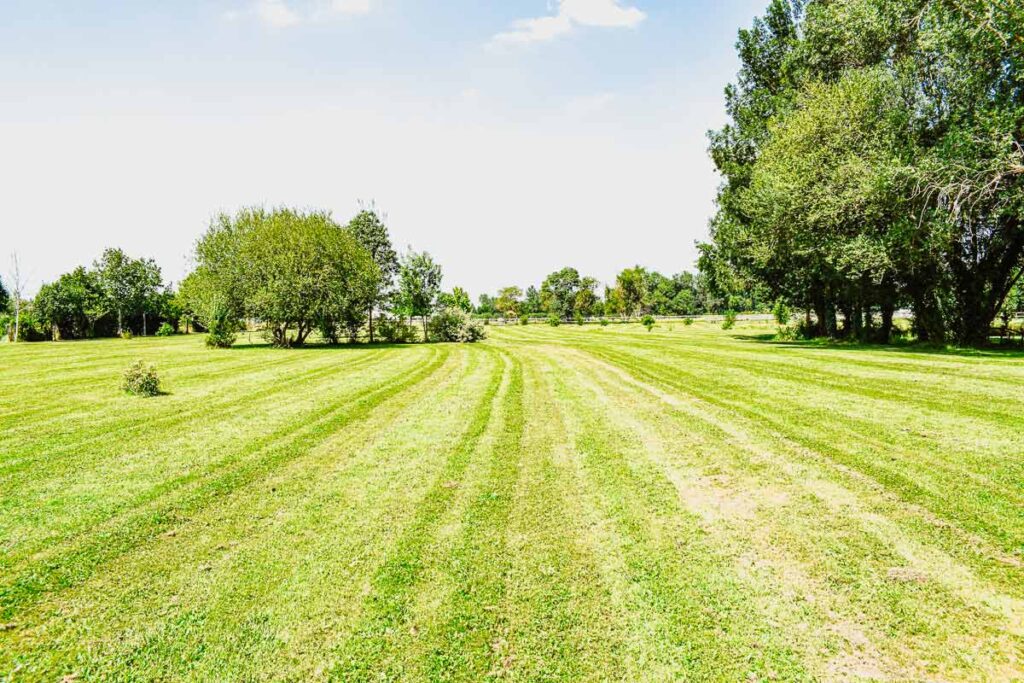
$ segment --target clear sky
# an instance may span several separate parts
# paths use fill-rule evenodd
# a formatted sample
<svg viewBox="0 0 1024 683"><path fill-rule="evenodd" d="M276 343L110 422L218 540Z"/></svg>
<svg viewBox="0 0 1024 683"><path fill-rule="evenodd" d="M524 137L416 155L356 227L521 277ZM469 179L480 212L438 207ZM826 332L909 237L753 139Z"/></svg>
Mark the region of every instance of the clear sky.
<svg viewBox="0 0 1024 683"><path fill-rule="evenodd" d="M707 155L706 131L724 121L722 89L737 71L735 33L761 11L768 0L320 0L1 0L0 16L0 252L18 251L32 289L79 264L89 264L107 245L157 259L169 281L187 273L192 245L215 213L253 204L327 208L342 222L357 211L359 200L374 200L387 214L395 246L429 250L444 266L445 286L464 285L475 295L509 284L531 285L565 264L609 282L620 268L638 263L669 273L694 267L695 240L704 239L718 181ZM0 270L6 276L8 254L3 252Z"/></svg>

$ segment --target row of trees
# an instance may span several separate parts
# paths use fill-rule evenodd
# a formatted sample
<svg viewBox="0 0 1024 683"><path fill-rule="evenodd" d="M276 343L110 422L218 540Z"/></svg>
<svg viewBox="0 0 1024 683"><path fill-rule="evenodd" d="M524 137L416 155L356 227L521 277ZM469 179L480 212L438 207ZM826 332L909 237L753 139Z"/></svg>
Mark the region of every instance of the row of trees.
<svg viewBox="0 0 1024 683"><path fill-rule="evenodd" d="M723 178L709 243L702 245L700 268L714 289L734 291L754 284L808 312L809 333L888 341L896 308L912 307L917 337L930 342L983 343L1024 268L1024 3L983 0L773 0L764 16L739 34L737 46L742 65L737 82L725 89L730 123L710 135L712 157Z"/></svg>
<svg viewBox="0 0 1024 683"><path fill-rule="evenodd" d="M17 286L15 296L11 297L0 282L0 313L13 309L13 318L8 325L9 339L75 339L124 333L133 328L145 334L156 324L169 320L176 322L180 316L171 288L163 285L160 269L152 259L132 258L119 249L108 249L88 268L81 266L59 277L55 282L44 284L32 301L24 301Z"/></svg>
<svg viewBox="0 0 1024 683"><path fill-rule="evenodd" d="M475 312L480 315L510 318L535 315L544 315L566 321L576 318L609 317L631 318L646 315L693 315L724 312L728 310L766 310L769 305L763 288L754 287L747 290L712 290L705 275L683 272L669 277L638 265L619 272L614 285L604 287L603 294L599 294L600 284L595 278L581 275L575 268L567 267L548 275L539 287L530 286L524 291L518 286L503 287L495 296L482 294ZM469 299L466 295L464 307L469 310Z"/></svg>

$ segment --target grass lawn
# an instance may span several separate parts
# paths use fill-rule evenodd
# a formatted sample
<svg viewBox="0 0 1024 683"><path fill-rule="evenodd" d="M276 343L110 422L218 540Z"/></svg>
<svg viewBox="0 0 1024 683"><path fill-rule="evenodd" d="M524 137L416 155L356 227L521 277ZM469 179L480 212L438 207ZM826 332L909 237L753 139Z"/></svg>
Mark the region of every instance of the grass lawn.
<svg viewBox="0 0 1024 683"><path fill-rule="evenodd" d="M896 349L767 343L762 328L661 324L649 333L638 326L491 327L489 341L475 345L362 346L281 351L257 345L211 352L198 336L0 346L0 680L466 680L1011 680L1024 678L1024 355L1008 353L933 353ZM138 357L156 362L167 394L147 400L119 392L120 372Z"/></svg>

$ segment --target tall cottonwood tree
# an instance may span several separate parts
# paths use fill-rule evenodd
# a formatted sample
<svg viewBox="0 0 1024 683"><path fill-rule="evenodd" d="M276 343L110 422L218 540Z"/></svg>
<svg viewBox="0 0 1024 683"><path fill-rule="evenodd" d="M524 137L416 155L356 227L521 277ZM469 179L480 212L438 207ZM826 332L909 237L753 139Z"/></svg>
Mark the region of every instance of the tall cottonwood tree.
<svg viewBox="0 0 1024 683"><path fill-rule="evenodd" d="M711 134L711 154L725 181L718 197L719 211L711 225L712 243L702 246L702 269L717 283L756 281L796 305L815 310L819 334L873 336L874 310L882 313L881 338L886 338L893 306L910 304L920 339L974 344L985 340L992 321L1024 267L1024 4L993 0L774 0L750 30L741 31L737 46L742 65L737 82L725 90L730 123ZM844 326L836 325L837 311L843 314Z"/></svg>
<svg viewBox="0 0 1024 683"><path fill-rule="evenodd" d="M369 253L379 272L377 288L367 305L367 315L369 339L372 344L374 340L374 311L386 306L393 294L394 280L399 268L398 257L390 241L387 227L375 208L372 207L361 211L349 222L348 227L354 237Z"/></svg>

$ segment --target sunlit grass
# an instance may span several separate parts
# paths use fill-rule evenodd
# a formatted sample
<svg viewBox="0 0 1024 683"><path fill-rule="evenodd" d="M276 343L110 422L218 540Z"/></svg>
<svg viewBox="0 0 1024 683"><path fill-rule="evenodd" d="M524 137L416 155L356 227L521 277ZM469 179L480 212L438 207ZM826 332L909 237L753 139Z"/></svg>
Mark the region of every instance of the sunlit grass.
<svg viewBox="0 0 1024 683"><path fill-rule="evenodd" d="M637 325L489 327L490 340L478 345L365 346L278 351L261 345L211 352L198 336L0 347L0 680L198 679L219 680L738 680L869 679L1012 680L1024 670L1024 391L1024 363L1017 353L937 353L914 349L771 342L769 325L740 325L729 331L703 322L659 324L649 333ZM120 373L137 357L157 364L165 395L143 399L119 391Z"/></svg>

